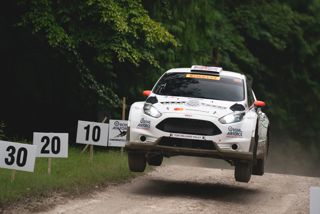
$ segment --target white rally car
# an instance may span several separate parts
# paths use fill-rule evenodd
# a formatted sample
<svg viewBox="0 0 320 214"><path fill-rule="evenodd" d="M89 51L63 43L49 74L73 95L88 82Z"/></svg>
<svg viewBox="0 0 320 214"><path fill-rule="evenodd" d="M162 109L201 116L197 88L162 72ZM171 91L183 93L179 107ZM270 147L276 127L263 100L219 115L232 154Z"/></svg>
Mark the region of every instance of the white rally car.
<svg viewBox="0 0 320 214"><path fill-rule="evenodd" d="M157 166L161 165L163 158L178 155L209 157L223 159L235 166L235 180L242 182L248 182L252 175L263 175L265 162L268 152L269 142L268 138L269 128L269 121L267 117L261 110L265 103L257 100L252 90L251 85L246 76L235 72L225 71L219 67L193 66L189 68L181 68L171 69L164 73L151 91L144 91L144 95L148 97L145 102L135 102L131 107L129 117L128 142L126 146L128 153L128 161L130 170L136 172L143 172L147 164Z"/></svg>

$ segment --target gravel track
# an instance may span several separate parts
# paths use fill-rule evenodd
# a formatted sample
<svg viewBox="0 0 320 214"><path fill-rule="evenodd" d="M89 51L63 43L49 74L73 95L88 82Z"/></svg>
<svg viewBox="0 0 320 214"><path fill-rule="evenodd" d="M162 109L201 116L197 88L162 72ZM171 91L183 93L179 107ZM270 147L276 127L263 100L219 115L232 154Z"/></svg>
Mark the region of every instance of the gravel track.
<svg viewBox="0 0 320 214"><path fill-rule="evenodd" d="M310 186L320 186L320 178L267 173L263 176L253 176L251 180L248 184L234 181L233 170L225 169L224 170L211 168L167 164L143 176L137 178L128 183L116 186L110 186L102 191L91 194L88 197L68 200L44 213L116 213L135 213L139 214L150 213L154 214L161 213L221 213L225 214L232 213L280 213L308 213L309 207L309 190Z"/></svg>

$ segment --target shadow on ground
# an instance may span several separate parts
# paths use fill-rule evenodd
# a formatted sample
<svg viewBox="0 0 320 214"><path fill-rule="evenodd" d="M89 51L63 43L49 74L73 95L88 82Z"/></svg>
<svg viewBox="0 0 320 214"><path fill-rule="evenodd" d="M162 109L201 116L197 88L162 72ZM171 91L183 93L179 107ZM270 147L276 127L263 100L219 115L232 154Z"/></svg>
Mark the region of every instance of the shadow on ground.
<svg viewBox="0 0 320 214"><path fill-rule="evenodd" d="M147 195L153 197L172 197L195 198L204 199L228 202L233 203L249 203L252 197L256 197L260 194L264 194L261 190L243 186L232 185L219 183L208 183L187 181L180 181L164 179L148 179L148 181L138 188L132 190L132 194Z"/></svg>

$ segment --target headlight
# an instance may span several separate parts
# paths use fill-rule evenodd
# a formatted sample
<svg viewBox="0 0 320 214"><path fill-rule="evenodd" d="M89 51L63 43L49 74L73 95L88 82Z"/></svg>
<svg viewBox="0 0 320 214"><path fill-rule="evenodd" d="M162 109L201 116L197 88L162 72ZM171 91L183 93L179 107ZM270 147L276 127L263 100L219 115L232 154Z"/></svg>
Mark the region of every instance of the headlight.
<svg viewBox="0 0 320 214"><path fill-rule="evenodd" d="M219 121L223 124L227 124L234 123L242 121L243 118L245 114L245 112L242 112L238 113L232 113L225 116L219 119Z"/></svg>
<svg viewBox="0 0 320 214"><path fill-rule="evenodd" d="M145 103L144 108L143 106L144 112L144 113L150 116L157 118L161 116L162 114L150 103Z"/></svg>

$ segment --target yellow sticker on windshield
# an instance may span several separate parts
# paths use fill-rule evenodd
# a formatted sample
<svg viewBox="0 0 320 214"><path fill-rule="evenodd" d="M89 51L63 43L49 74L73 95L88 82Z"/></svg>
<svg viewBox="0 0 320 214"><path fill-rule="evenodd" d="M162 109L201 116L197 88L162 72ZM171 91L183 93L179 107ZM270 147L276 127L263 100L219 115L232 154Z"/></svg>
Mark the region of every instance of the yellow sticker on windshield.
<svg viewBox="0 0 320 214"><path fill-rule="evenodd" d="M220 76L205 75L199 74L186 74L186 78L194 78L201 79L216 80L220 80Z"/></svg>

